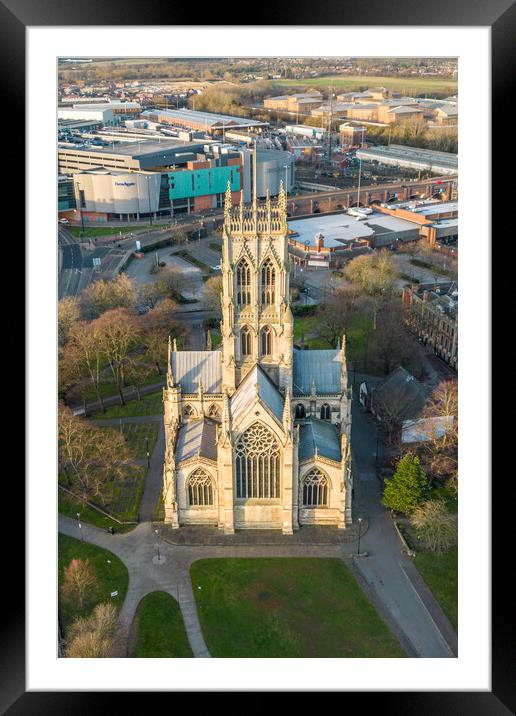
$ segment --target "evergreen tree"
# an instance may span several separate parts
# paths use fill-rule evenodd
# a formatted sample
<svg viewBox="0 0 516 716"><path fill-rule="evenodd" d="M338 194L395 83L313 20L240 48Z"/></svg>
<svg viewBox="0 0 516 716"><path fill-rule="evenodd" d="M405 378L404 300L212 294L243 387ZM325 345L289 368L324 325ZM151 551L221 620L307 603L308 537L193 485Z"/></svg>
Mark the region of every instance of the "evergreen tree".
<svg viewBox="0 0 516 716"><path fill-rule="evenodd" d="M392 479L386 479L382 503L386 507L398 512L409 514L425 500L428 494L429 484L426 474L420 464L419 458L409 453L404 456L399 462L393 475Z"/></svg>

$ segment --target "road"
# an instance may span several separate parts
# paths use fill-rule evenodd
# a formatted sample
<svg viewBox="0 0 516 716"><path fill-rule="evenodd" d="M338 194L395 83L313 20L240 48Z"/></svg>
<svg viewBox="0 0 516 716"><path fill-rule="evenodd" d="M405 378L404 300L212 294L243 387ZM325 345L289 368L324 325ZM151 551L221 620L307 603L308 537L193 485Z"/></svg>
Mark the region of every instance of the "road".
<svg viewBox="0 0 516 716"><path fill-rule="evenodd" d="M355 467L354 480L355 499L354 504L354 520L360 516L368 519L369 527L363 538L361 549L370 556L354 560L358 569L371 591L373 599L385 609L412 647L417 657L430 658L452 658L454 654L449 644L454 642L453 630L439 608L433 608L432 600L425 602L425 592L414 587L414 565L402 551L402 545L394 527L389 511L381 505L382 490L375 471L376 426L355 400L352 409L352 427L351 442ZM448 642L444 638L442 631L448 635Z"/></svg>

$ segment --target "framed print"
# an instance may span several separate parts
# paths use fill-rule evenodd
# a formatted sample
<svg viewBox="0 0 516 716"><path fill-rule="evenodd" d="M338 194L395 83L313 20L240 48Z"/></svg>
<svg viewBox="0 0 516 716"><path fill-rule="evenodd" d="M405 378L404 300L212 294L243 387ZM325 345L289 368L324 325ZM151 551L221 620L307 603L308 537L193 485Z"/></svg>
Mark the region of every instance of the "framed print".
<svg viewBox="0 0 516 716"><path fill-rule="evenodd" d="M315 19L302 10L268 9L269 24L191 25L181 10L168 13L157 4L95 7L71 3L2 2L5 99L14 117L26 116L26 202L15 213L25 218L28 298L27 366L26 615L15 591L3 649L6 713L66 712L105 704L100 692L333 691L390 702L398 713L509 713L512 699L497 525L508 521L490 471L490 174L499 156L491 152L491 95L499 113L511 72L514 8L507 2L473 10L456 3L406 8L367 3L367 14L325 3Z"/></svg>

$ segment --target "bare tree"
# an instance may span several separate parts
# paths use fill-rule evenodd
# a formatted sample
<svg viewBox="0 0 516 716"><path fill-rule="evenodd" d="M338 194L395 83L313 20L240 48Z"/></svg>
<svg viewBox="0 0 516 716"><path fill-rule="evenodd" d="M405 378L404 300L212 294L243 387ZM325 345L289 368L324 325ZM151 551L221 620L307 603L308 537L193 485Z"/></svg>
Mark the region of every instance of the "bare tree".
<svg viewBox="0 0 516 716"><path fill-rule="evenodd" d="M128 447L119 431L108 428L99 428L85 420L73 415L70 409L60 402L58 420L58 460L59 470L67 475L70 488L81 500L100 499L104 504L113 482L123 483L134 470L134 454Z"/></svg>
<svg viewBox="0 0 516 716"><path fill-rule="evenodd" d="M114 280L108 280L100 279L89 285L81 294L81 310L84 318L90 319L97 318L107 311L119 308L123 308L133 311L137 301L136 289L133 280L124 274L120 274Z"/></svg>
<svg viewBox="0 0 516 716"><path fill-rule="evenodd" d="M70 330L73 325L80 317L80 308L78 300L74 297L65 297L58 302L58 342L60 346L65 345Z"/></svg>
<svg viewBox="0 0 516 716"><path fill-rule="evenodd" d="M128 309L119 308L104 312L96 322L100 345L113 374L120 398L120 404L124 406L125 402L123 392L123 387L125 383L125 366L131 351L135 347L140 334L140 324L132 313Z"/></svg>
<svg viewBox="0 0 516 716"><path fill-rule="evenodd" d="M348 262L344 270L346 278L358 287L362 291L367 294L372 295L381 294L385 296L389 295L394 290L396 280L398 276L397 268L393 258L386 250L376 252L373 254L365 254L357 257Z"/></svg>
<svg viewBox="0 0 516 716"><path fill-rule="evenodd" d="M217 317L221 318L222 312L221 306L222 294L222 275L209 278L204 285L203 297L205 306L210 310L217 312Z"/></svg>
<svg viewBox="0 0 516 716"><path fill-rule="evenodd" d="M102 336L97 322L78 321L71 327L67 344L63 350L63 362L62 367L78 380L85 378L93 387L97 398L100 404L102 412L104 412L104 405L100 388L103 363L103 353Z"/></svg>
<svg viewBox="0 0 516 716"><path fill-rule="evenodd" d="M458 479L458 437L459 433L458 416L458 385L457 380L450 380L439 383L430 396L422 415L427 418L442 418L441 423L428 421L427 438L422 444L422 457L428 465L429 472L440 480L448 479L451 486L456 488Z"/></svg>
<svg viewBox="0 0 516 716"><path fill-rule="evenodd" d="M449 512L443 500L429 500L416 508L410 517L410 521L423 545L431 551L439 554L445 551L457 543L457 517Z"/></svg>
<svg viewBox="0 0 516 716"><path fill-rule="evenodd" d="M117 645L117 637L116 633L118 620L116 607L110 603L101 603L96 606L92 614L86 618L77 618L68 630L65 654L67 658L108 658L114 656Z"/></svg>
<svg viewBox="0 0 516 716"><path fill-rule="evenodd" d="M62 597L67 601L77 601L81 609L83 608L86 596L93 594L98 586L96 575L94 570L88 559L86 560L75 558L64 568L61 589Z"/></svg>
<svg viewBox="0 0 516 716"><path fill-rule="evenodd" d="M176 320L177 310L177 304L168 298L159 301L153 309L140 318L141 333L141 337L146 349L148 357L156 368L158 375L161 375L161 367L166 360L168 339L169 336L183 340L187 333L187 329L184 324Z"/></svg>
<svg viewBox="0 0 516 716"><path fill-rule="evenodd" d="M157 280L156 285L161 294L162 298L170 298L174 300L180 300L184 291L192 288L193 284L189 275L176 268L170 266L165 268L161 271Z"/></svg>
<svg viewBox="0 0 516 716"><path fill-rule="evenodd" d="M321 307L318 312L318 334L330 343L334 347L347 330L353 318L365 307L364 302L359 289L355 284L350 284L336 290Z"/></svg>

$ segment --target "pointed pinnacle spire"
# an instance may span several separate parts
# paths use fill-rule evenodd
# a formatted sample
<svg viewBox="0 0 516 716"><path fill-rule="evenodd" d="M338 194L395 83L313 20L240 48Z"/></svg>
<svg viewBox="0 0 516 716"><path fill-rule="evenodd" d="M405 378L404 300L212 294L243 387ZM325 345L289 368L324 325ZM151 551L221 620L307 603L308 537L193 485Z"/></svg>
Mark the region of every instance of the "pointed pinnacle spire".
<svg viewBox="0 0 516 716"><path fill-rule="evenodd" d="M167 377L167 388L171 388L174 387L174 379L172 362L171 347L171 339L169 334L168 347L168 354Z"/></svg>
<svg viewBox="0 0 516 716"><path fill-rule="evenodd" d="M290 388L291 387L287 386L285 392L284 408L283 410L282 421L285 428L290 428L292 415L291 408L291 395Z"/></svg>
<svg viewBox="0 0 516 716"><path fill-rule="evenodd" d="M281 211L283 213L286 215L286 196L284 186L282 178L280 181L278 197L278 207Z"/></svg>
<svg viewBox="0 0 516 716"><path fill-rule="evenodd" d="M229 395L226 388L224 392L223 406L222 419L222 424L225 431L229 431L230 427L230 414Z"/></svg>
<svg viewBox="0 0 516 716"><path fill-rule="evenodd" d="M225 194L224 210L224 214L225 218L229 218L231 210L232 204L232 198L231 185L228 179L227 188Z"/></svg>
<svg viewBox="0 0 516 716"><path fill-rule="evenodd" d="M198 381L198 395L200 400L202 401L204 390L202 379Z"/></svg>
<svg viewBox="0 0 516 716"><path fill-rule="evenodd" d="M343 357L345 360L346 346L346 335L347 334L343 333L342 338L342 345L341 349L342 351Z"/></svg>
<svg viewBox="0 0 516 716"><path fill-rule="evenodd" d="M315 398L317 396L316 385L314 380L312 378L311 387L311 397Z"/></svg>
<svg viewBox="0 0 516 716"><path fill-rule="evenodd" d="M206 350L208 351L212 351L212 338L210 329L207 330L206 343Z"/></svg>
<svg viewBox="0 0 516 716"><path fill-rule="evenodd" d="M177 347L177 340L175 337L173 340L173 351L176 352L177 352L178 348Z"/></svg>

